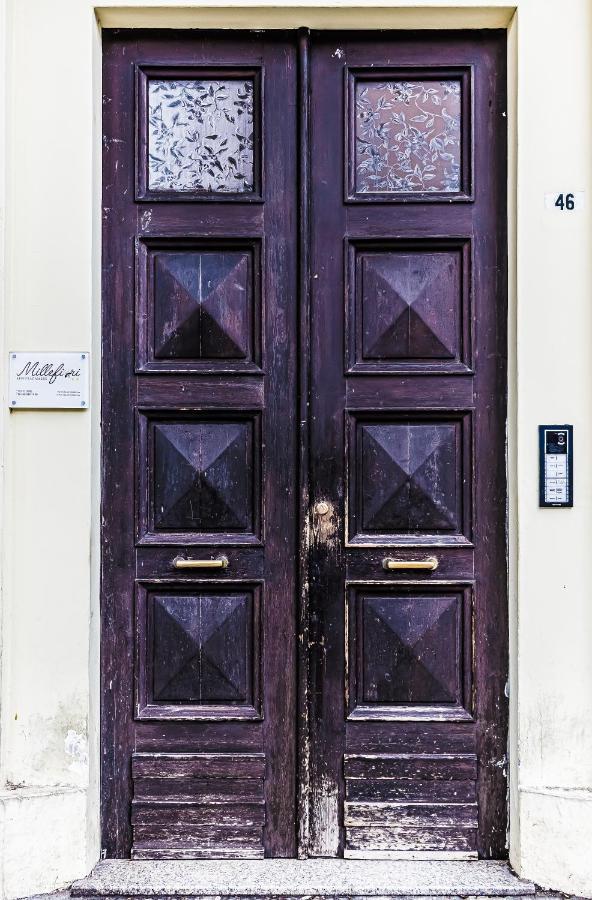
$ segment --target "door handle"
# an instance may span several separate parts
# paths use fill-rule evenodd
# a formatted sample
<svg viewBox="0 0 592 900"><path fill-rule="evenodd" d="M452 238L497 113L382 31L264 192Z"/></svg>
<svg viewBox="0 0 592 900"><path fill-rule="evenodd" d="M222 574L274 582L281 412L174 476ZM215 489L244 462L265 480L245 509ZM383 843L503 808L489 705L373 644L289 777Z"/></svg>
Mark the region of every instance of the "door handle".
<svg viewBox="0 0 592 900"><path fill-rule="evenodd" d="M224 569L228 567L229 563L227 557L223 556L211 559L188 559L178 556L173 559L172 565L175 569Z"/></svg>
<svg viewBox="0 0 592 900"><path fill-rule="evenodd" d="M388 557L384 559L382 564L384 569L388 571L397 570L427 570L434 571L438 566L438 561L436 557L431 556L421 560L398 560Z"/></svg>

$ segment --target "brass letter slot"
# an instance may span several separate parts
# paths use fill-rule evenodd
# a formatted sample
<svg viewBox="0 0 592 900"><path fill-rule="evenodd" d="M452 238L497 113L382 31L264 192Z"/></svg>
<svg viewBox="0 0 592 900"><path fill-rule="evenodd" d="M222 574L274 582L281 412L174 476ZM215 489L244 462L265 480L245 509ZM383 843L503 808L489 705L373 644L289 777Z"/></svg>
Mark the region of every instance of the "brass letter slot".
<svg viewBox="0 0 592 900"><path fill-rule="evenodd" d="M173 561L173 566L177 569L224 569L228 567L229 563L228 559L224 556L213 559L197 560L199 559L187 559L180 557L176 557Z"/></svg>
<svg viewBox="0 0 592 900"><path fill-rule="evenodd" d="M434 557L428 557L423 560L396 560L388 557L383 560L383 568L388 571L397 570L427 570L434 571L438 566L438 560Z"/></svg>

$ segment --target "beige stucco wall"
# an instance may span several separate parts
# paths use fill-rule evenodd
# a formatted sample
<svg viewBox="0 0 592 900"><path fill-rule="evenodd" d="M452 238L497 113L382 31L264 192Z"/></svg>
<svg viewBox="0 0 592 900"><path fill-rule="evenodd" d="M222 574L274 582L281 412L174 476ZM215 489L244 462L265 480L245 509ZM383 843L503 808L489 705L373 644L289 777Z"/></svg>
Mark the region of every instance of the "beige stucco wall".
<svg viewBox="0 0 592 900"><path fill-rule="evenodd" d="M518 0L516 16L507 4L454 1L452 8L437 0L371 3L238 3L156 3L104 2L97 16L104 25L270 27L310 24L319 27L510 27L509 53L511 344L509 445L511 553L511 859L520 873L548 886L592 897L592 590L587 568L592 540L592 466L586 463L592 435L592 253L592 6L588 0ZM58 887L85 873L98 857L98 525L99 415L100 37L92 0L0 0L0 30L6 14L8 96L6 110L5 197L6 217L5 266L0 292L4 291L2 378L8 349L91 349L94 367L94 408L85 412L9 412L2 403L3 448L0 790L0 896L10 898ZM537 505L537 423L558 421L575 424L575 508L571 511L541 511ZM544 209L545 191L586 190L586 209L565 217ZM0 89L0 153L2 146L3 96Z"/></svg>

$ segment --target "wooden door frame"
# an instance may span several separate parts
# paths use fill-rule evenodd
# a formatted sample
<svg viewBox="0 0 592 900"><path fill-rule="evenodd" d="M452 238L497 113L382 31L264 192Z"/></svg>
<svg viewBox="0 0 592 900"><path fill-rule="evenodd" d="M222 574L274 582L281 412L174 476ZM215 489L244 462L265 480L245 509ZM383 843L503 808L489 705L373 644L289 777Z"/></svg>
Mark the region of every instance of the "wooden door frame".
<svg viewBox="0 0 592 900"><path fill-rule="evenodd" d="M300 556L298 605L299 613L298 676L298 720L297 739L298 763L297 784L297 804L299 812L298 856L306 857L307 811L308 804L306 755L308 743L308 698L309 687L308 660L308 615L307 592L310 537L309 512L310 501L308 472L309 442L307 410L310 378L310 302L308 288L310 276L308 236L309 232L309 98L307 88L309 49L308 28L293 28L297 42L299 63L298 96L300 106L298 144L300 151L299 196L300 233L298 250L299 314L299 355L297 363L297 376L299 387L300 442L299 473L300 508L299 513ZM498 323L508 336L508 306L499 310ZM101 694L101 757L104 738L103 704ZM507 235L507 217L500 224L502 239ZM100 18L105 27L113 27L109 19L113 12ZM505 597L509 595L509 580L505 569ZM141 13L141 8L123 13L128 17ZM506 501L510 492L511 482L506 477ZM101 305L104 297L105 282L103 278L101 290ZM101 645L103 641L103 621L101 617ZM507 649L512 650L512 642L506 642ZM332 10L337 18L342 10ZM102 482L101 483L101 510L103 505ZM210 30L213 26L203 26L204 30ZM101 557L103 552L103 541L101 536ZM490 11L493 17L497 11L493 8ZM508 525L507 503L505 518ZM506 401L506 420L509 406ZM101 463L104 458L101 444ZM506 376L509 374L506 359ZM452 30L452 25L442 31ZM101 410L101 426L104 421ZM511 208L506 212L511 215Z"/></svg>

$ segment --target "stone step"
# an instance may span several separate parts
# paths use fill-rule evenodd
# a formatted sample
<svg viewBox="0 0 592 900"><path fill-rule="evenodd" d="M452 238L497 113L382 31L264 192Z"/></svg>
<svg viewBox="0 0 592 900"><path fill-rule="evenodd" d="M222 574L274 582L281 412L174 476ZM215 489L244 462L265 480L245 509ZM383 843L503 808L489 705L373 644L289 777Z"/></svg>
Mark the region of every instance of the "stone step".
<svg viewBox="0 0 592 900"><path fill-rule="evenodd" d="M270 859L266 860L133 861L129 860L104 860L98 863L88 877L74 883L71 890L72 897L181 898L198 898L202 900L213 898L281 898L285 900L300 898L396 898L402 900L409 898L532 897L536 890L534 884L516 877L505 862L495 861L405 860Z"/></svg>

